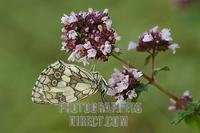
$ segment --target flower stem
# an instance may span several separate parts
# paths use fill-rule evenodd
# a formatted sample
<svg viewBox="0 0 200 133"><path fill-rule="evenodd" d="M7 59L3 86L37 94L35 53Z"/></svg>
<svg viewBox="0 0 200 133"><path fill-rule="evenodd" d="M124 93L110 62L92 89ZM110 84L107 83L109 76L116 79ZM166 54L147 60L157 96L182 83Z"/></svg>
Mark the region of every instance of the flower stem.
<svg viewBox="0 0 200 133"><path fill-rule="evenodd" d="M143 73L143 77L151 83L149 84L152 84L154 86L163 93L177 102L179 102L180 104L179 98L174 95L173 94L169 92L165 89L162 87L157 83L150 77ZM116 55L115 54L111 54L114 58L118 60L124 64L130 67L138 69L135 67L135 66L127 62ZM182 102L181 104L183 104Z"/></svg>
<svg viewBox="0 0 200 133"><path fill-rule="evenodd" d="M152 78L151 76L153 82L154 80L155 82L155 49L156 51L155 46L152 51L152 55L151 53L152 59L152 72L151 70L152 74Z"/></svg>

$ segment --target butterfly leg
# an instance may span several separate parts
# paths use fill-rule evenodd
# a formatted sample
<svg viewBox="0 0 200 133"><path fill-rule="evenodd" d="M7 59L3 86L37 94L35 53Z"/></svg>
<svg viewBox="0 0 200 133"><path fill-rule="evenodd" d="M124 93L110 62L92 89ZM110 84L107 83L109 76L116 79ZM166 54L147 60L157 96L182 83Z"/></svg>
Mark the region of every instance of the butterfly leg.
<svg viewBox="0 0 200 133"><path fill-rule="evenodd" d="M95 72L96 68L96 62L97 64L96 60L94 60L92 65L90 69L91 72Z"/></svg>

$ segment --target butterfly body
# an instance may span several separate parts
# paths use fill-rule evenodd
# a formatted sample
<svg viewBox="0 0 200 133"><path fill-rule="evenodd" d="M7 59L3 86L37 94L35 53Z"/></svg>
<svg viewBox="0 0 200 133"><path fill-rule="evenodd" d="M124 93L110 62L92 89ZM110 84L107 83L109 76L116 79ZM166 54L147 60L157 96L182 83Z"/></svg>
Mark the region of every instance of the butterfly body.
<svg viewBox="0 0 200 133"><path fill-rule="evenodd" d="M32 91L32 101L36 103L44 104L45 103L54 104L69 103L83 99L89 96L90 95L94 94L98 91L103 92L103 88L106 83L102 76L97 72L91 72L86 69L83 68L73 64L67 64L60 60L50 65L45 69L43 70L35 84Z"/></svg>

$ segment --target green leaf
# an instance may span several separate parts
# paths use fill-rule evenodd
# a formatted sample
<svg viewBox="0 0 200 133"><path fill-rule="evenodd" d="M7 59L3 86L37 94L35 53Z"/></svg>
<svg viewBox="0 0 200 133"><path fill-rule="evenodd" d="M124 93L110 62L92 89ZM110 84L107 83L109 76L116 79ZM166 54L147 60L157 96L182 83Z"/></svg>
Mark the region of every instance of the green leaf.
<svg viewBox="0 0 200 133"><path fill-rule="evenodd" d="M149 55L145 58L145 62L144 65L146 66L149 62L152 56L150 55Z"/></svg>
<svg viewBox="0 0 200 133"><path fill-rule="evenodd" d="M155 68L154 70L155 74L156 74L161 71L170 71L170 68L167 66L165 66L161 68Z"/></svg>
<svg viewBox="0 0 200 133"><path fill-rule="evenodd" d="M180 110L179 112L178 110L175 116L171 122L172 125L176 125L180 123L180 122L186 118L186 116L191 115L193 112L193 110Z"/></svg>
<svg viewBox="0 0 200 133"><path fill-rule="evenodd" d="M185 117L185 123L191 127L194 131L196 131L200 132L200 115L199 115L195 113L192 114Z"/></svg>
<svg viewBox="0 0 200 133"><path fill-rule="evenodd" d="M177 112L174 118L171 122L174 126L175 125L179 124L183 119L187 125L191 127L194 131L198 131L198 133L200 133L200 100L193 100L192 102L188 102L188 106L192 109L184 110L177 111Z"/></svg>
<svg viewBox="0 0 200 133"><path fill-rule="evenodd" d="M196 110L200 110L200 100L193 100L193 101L188 103L189 105L194 107Z"/></svg>
<svg viewBox="0 0 200 133"><path fill-rule="evenodd" d="M147 91L148 87L148 84L146 84L140 83L135 89L136 94L137 92L137 97L132 99L131 101L133 102L137 102L137 100L139 97L141 93L141 92L146 91Z"/></svg>
<svg viewBox="0 0 200 133"><path fill-rule="evenodd" d="M148 89L148 84L140 83L137 87L136 89L135 87L136 93L141 93L143 91L147 91Z"/></svg>

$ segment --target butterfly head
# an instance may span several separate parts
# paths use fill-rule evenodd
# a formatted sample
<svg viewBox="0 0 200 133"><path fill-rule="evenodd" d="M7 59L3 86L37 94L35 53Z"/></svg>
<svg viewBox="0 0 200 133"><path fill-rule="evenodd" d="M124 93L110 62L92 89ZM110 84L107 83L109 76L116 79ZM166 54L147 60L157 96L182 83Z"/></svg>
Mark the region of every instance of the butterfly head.
<svg viewBox="0 0 200 133"><path fill-rule="evenodd" d="M99 74L99 72L94 72L93 74L98 88L97 89L100 93L104 94L107 90L107 86L108 86L106 81L105 80L102 76L102 75Z"/></svg>

